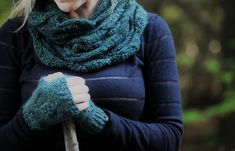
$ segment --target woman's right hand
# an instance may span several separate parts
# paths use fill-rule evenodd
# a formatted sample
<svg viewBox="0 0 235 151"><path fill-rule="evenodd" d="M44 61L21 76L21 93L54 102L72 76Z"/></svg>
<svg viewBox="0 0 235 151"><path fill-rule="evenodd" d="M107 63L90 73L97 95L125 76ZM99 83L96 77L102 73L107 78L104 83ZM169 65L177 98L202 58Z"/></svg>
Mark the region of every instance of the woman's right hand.
<svg viewBox="0 0 235 151"><path fill-rule="evenodd" d="M66 80L68 88L71 93L74 102L81 112L80 111L79 116L75 116L76 120L80 121L79 122L80 128L81 128L85 131L91 134L95 134L99 132L103 129L105 125L108 120L108 117L102 109L98 107L90 100L89 89L85 84L85 80L83 78L75 76L68 76L70 77L66 77ZM54 74L49 75L44 79L48 82L50 82L64 76L62 73L59 72Z"/></svg>
<svg viewBox="0 0 235 151"><path fill-rule="evenodd" d="M77 117L82 110L86 109L89 105L90 96L88 93L89 89L85 84L85 80L79 77L73 77L75 76L68 77L64 75L60 72L52 74L47 76L40 79L37 87L30 98L23 107L22 111L23 117L25 121L29 126L33 130L40 130L49 128L51 126L61 122L70 118Z"/></svg>

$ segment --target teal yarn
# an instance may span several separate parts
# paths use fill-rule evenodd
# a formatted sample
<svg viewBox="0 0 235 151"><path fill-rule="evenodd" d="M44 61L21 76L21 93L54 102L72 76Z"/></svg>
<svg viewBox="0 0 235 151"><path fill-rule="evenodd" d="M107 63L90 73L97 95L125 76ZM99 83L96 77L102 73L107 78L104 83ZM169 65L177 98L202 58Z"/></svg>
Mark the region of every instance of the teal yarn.
<svg viewBox="0 0 235 151"><path fill-rule="evenodd" d="M91 100L89 103L89 107L80 113L78 117L79 121L80 128L81 128L83 132L93 135L94 135L102 131L104 128L108 120L108 117L105 112L101 109L97 107L96 106Z"/></svg>
<svg viewBox="0 0 235 151"><path fill-rule="evenodd" d="M140 37L147 23L147 12L134 0L114 0L114 10L111 4L110 0L100 0L100 1L93 13L88 19L78 18L68 18L67 14L58 9L55 3L49 1L44 10L42 10L35 6L29 17L28 26L30 32L33 40L34 50L41 62L46 65L52 67L65 67L78 72L87 73L100 70L103 68L119 62L121 62L127 59L137 51L139 50L140 44Z"/></svg>
<svg viewBox="0 0 235 151"><path fill-rule="evenodd" d="M29 126L32 130L41 130L49 128L51 126L61 122L67 119L78 116L80 112L79 109L73 101L73 99L68 87L67 88L67 83L64 77L62 77L57 79L50 82L45 81L44 78L41 78L37 87L30 98L29 99L23 107L22 111L23 117L25 121Z"/></svg>
<svg viewBox="0 0 235 151"><path fill-rule="evenodd" d="M76 118L80 120L79 122L91 132L89 133L95 134L101 131L104 127L107 121L107 116L101 108L97 107L90 99L89 103L89 107L81 112L73 101L72 95L67 85L66 79L64 78L69 76L67 75L64 77L61 77L50 82L45 81L43 76L39 81L39 83L32 95L23 107L22 112L23 118L28 125L32 130L44 130L54 125L62 122L68 119Z"/></svg>

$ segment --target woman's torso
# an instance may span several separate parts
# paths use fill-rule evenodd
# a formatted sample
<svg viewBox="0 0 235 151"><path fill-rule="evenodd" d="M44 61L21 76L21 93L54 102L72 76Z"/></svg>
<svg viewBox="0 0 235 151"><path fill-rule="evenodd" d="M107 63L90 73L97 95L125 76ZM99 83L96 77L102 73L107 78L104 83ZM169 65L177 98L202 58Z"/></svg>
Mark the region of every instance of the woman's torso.
<svg viewBox="0 0 235 151"><path fill-rule="evenodd" d="M76 76L79 76L85 79L90 92L91 98L97 105L103 108L111 111L119 115L135 120L139 120L142 114L144 107L145 95L145 91L143 69L143 63L141 57L142 51L142 47L136 54L132 56L127 60L121 63L105 68L100 71L92 73L87 74L83 74L76 72L63 68L54 68L48 67L42 64L37 57L34 52L31 38L26 28L23 35L26 35L21 43L23 44L21 50L21 71L20 78L19 82L21 91L21 102L22 104L26 102L32 94L36 87L39 79L43 76L56 72L62 72L65 74ZM58 125L46 131L35 141L38 145L34 144L39 147L38 150L55 149L55 145L58 150L64 150L63 137L62 132L61 125Z"/></svg>

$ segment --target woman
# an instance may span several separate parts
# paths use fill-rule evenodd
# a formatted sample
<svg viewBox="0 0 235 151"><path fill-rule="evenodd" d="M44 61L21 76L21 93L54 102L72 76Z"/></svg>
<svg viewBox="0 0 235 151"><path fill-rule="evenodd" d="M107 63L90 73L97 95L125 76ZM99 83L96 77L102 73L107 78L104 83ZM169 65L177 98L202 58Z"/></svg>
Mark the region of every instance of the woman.
<svg viewBox="0 0 235 151"><path fill-rule="evenodd" d="M23 11L22 17L17 17L9 20L0 28L0 76L0 149L6 151L25 151L29 150L40 151L65 150L61 123L71 118L75 120L80 149L82 151L98 150L127 151L178 151L181 142L183 130L182 121L181 100L178 81L177 65L175 59L175 50L171 33L165 21L160 17L152 13L148 13L134 0L42 0L34 2L33 0L20 0L15 11L16 15Z"/></svg>

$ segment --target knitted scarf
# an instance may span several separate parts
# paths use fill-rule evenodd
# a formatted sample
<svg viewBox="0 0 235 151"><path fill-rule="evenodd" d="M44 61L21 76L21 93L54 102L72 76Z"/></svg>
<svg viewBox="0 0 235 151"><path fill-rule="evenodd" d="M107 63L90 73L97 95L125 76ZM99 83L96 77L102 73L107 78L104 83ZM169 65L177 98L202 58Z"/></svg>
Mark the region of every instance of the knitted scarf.
<svg viewBox="0 0 235 151"><path fill-rule="evenodd" d="M61 11L54 2L48 2L48 3L45 9L41 10L39 8L35 7L29 17L28 26L33 40L34 50L37 56L43 64L52 67L64 67L83 73L87 73L100 70L105 67L126 60L137 51L139 50L140 44L140 37L147 23L147 14L143 8L134 0L114 0L114 8L110 0L101 0L90 17L88 19L80 18L69 18L67 14Z"/></svg>

